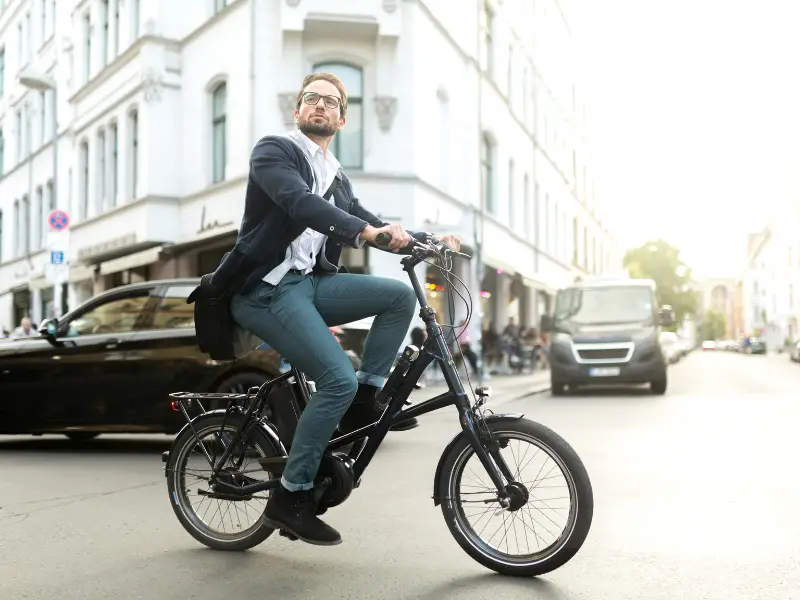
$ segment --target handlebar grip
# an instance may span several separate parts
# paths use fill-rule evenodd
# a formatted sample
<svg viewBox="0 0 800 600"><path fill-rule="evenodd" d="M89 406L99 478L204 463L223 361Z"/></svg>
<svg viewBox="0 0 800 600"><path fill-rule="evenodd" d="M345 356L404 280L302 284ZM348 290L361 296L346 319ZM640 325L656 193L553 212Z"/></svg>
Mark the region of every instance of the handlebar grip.
<svg viewBox="0 0 800 600"><path fill-rule="evenodd" d="M381 246L386 246L390 243L392 238L390 234L383 232L385 233L380 233L376 236L375 240L375 244Z"/></svg>

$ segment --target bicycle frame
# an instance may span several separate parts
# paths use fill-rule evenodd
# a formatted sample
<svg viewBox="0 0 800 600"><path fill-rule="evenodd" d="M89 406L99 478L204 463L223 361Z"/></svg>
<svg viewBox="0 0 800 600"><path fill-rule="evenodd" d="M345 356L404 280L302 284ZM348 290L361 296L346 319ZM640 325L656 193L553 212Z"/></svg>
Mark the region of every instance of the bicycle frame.
<svg viewBox="0 0 800 600"><path fill-rule="evenodd" d="M400 260L404 270L408 275L420 306L420 313L429 336L421 349L411 346L405 348L394 370L377 396L377 400L383 403L389 398L388 406L378 421L368 426L333 439L328 443L327 450L332 451L355 442L349 454L354 459L353 470L356 486L392 426L403 420L422 415L452 405L456 406L463 432L495 485L500 497L506 497L506 485L503 480L514 481L513 475L501 456L495 443L487 450L475 419L475 415L462 384L442 329L436 319L436 311L429 306L414 269L423 259L422 255L413 254ZM254 415L259 414L265 405L268 392L279 382L295 378L305 403L309 401L308 386L304 375L294 368L261 386L245 415L245 423L237 432L212 470L215 478L244 434L257 420ZM424 371L434 360L438 361L449 391L405 409L404 405ZM247 495L276 487L281 479L273 479L238 488L223 482L216 483L226 493ZM277 464L286 458L266 459ZM189 414L181 407L187 419Z"/></svg>

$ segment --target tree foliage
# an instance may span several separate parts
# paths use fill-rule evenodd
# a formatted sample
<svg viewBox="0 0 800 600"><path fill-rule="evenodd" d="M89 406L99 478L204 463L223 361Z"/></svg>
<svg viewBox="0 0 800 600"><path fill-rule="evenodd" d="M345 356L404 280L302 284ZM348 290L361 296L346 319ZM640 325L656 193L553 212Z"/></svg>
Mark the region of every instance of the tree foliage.
<svg viewBox="0 0 800 600"><path fill-rule="evenodd" d="M655 281L657 287L656 294L660 306L668 304L674 309L676 325L680 325L686 316L697 314L698 303L697 294L689 287L692 281L691 270L680 258L680 250L660 239L646 243L640 247L629 250L625 255L623 263L631 277L651 279Z"/></svg>
<svg viewBox="0 0 800 600"><path fill-rule="evenodd" d="M726 328L726 318L724 314L714 309L710 309L705 312L701 326L702 339L707 340L715 340L720 339L724 336Z"/></svg>

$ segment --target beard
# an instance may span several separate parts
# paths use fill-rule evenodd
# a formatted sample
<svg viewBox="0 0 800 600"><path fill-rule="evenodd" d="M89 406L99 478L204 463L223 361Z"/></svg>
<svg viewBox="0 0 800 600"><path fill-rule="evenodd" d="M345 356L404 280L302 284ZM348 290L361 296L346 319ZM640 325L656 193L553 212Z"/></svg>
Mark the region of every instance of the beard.
<svg viewBox="0 0 800 600"><path fill-rule="evenodd" d="M312 121L310 117L298 122L298 129L306 135L311 135L327 137L332 137L336 132L336 127L327 121L319 122Z"/></svg>

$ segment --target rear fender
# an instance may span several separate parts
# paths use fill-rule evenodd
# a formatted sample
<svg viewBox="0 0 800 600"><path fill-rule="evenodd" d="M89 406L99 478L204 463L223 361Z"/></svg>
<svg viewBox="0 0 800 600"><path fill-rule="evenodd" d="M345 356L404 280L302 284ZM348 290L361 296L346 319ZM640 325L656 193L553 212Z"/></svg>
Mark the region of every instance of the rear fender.
<svg viewBox="0 0 800 600"><path fill-rule="evenodd" d="M455 435L445 448L442 453L437 465L434 477L434 486L433 495L434 505L437 506L441 503L438 495L439 489L439 482L442 474L443 466L453 448L465 435L463 431ZM485 419L486 423L517 421L524 417L524 413L501 413L488 415Z"/></svg>
<svg viewBox="0 0 800 600"><path fill-rule="evenodd" d="M162 463L168 463L171 452L174 448L176 443L184 433L191 430L193 426L196 429L202 426L202 420L225 414L227 409L217 409L206 412L194 418L185 424L173 440L169 450L162 453ZM262 420L257 420L253 426L262 430L265 434L274 444L277 449L285 456L288 454L278 435L278 433L274 425L268 421ZM244 415L240 413L228 414L228 422L233 423L241 423L244 419ZM165 469L165 478L167 474L167 469Z"/></svg>

